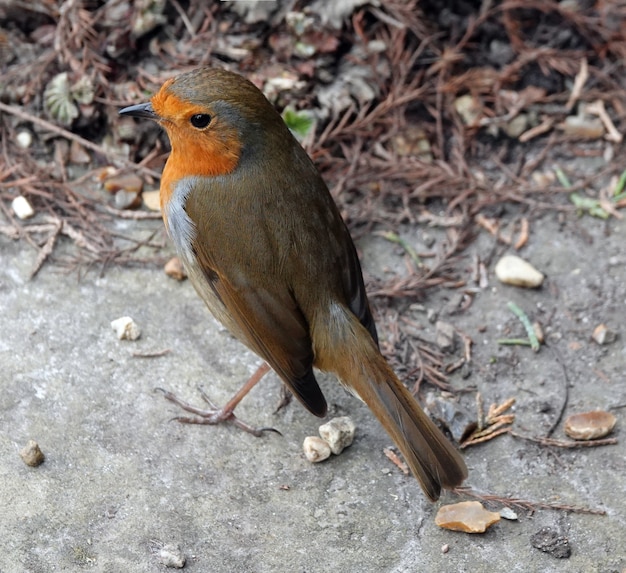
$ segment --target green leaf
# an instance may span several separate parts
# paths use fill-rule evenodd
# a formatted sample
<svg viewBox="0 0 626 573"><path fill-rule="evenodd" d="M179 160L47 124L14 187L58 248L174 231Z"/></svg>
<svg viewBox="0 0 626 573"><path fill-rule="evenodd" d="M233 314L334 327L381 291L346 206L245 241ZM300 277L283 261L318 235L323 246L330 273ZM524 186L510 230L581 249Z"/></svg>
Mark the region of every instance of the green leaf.
<svg viewBox="0 0 626 573"><path fill-rule="evenodd" d="M603 219L607 219L611 215L601 207L599 200L583 196L577 193L571 193L569 197L574 206L582 212L587 212L591 215Z"/></svg>
<svg viewBox="0 0 626 573"><path fill-rule="evenodd" d="M308 111L302 111L298 112L291 108L288 107L284 109L282 116L288 128L298 136L303 137L307 135L313 124L313 119Z"/></svg>

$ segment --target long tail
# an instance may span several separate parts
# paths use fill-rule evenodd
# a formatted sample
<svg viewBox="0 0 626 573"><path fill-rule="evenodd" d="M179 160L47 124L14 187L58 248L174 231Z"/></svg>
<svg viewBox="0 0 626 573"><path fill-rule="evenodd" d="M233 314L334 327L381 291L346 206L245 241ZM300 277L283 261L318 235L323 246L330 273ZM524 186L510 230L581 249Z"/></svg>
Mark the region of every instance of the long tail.
<svg viewBox="0 0 626 573"><path fill-rule="evenodd" d="M423 411L413 396L399 380L372 340L370 335L355 317L348 315L350 325L348 336L341 336L341 343L335 339L333 348L324 344L327 353L320 361L319 368L334 372L346 386L364 401L380 422L403 454L412 472L420 483L426 495L433 501L438 499L442 488L453 488L461 484L467 476L467 468L461 456Z"/></svg>

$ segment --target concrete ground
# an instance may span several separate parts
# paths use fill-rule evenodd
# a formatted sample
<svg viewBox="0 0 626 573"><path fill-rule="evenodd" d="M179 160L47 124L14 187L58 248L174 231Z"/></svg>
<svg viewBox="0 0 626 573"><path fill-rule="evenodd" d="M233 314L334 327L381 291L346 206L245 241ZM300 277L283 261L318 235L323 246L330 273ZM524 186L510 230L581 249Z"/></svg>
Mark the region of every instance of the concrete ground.
<svg viewBox="0 0 626 573"><path fill-rule="evenodd" d="M492 572L626 572L626 449L623 438L626 399L624 329L626 294L625 222L570 218L563 224L548 214L536 224L523 255L549 276L539 291L523 291L491 282L467 312L445 318L474 339L474 363L471 378L452 377L455 387L478 386L487 404L515 396L516 430L540 436L556 414L569 383L568 413L598 408L615 408L617 446L568 450L547 448L506 436L464 452L470 472L467 484L480 492L604 509L606 516L539 510L530 515L518 510L519 521L502 521L480 536L442 530L433 521L439 505L459 500L449 493L437 504L427 502L415 480L400 473L381 452L391 442L364 406L342 390L332 379L321 379L333 415L351 415L359 426L355 444L341 455L316 466L305 461L300 447L305 436L316 434L319 422L295 402L278 414L272 413L279 398L279 382L273 374L252 391L237 410L241 418L259 426L275 426L284 436L270 434L258 439L226 424L217 427L189 426L168 421L179 411L153 389L163 387L201 405L196 388L200 383L217 403L225 402L259 362L212 319L188 282L176 283L159 270L112 268L101 278L94 271L81 278L47 265L33 281L26 280L37 256L31 248L0 237L0 565L1 573L67 571L164 571L158 555L161 545L179 545L189 572ZM549 346L536 355L525 347L499 347L495 341L519 325L505 306L512 299L547 324ZM530 536L547 525L569 539L571 558L559 560L530 546ZM118 341L110 327L111 319L130 314L144 331L138 342ZM38 441L47 458L37 469L25 466L18 453L30 438ZM589 340L592 329L597 323L606 322L620 335L615 343L600 348ZM363 244L365 266L370 272L379 259L382 239L375 245ZM441 310L452 293L430 291L424 305ZM472 248L480 256L490 252L492 241L482 236ZM165 350L171 351L158 358L134 358L132 353ZM460 266L469 280L472 263L469 255ZM435 327L420 314L427 337ZM381 260L402 259L394 250ZM463 397L471 406L473 393Z"/></svg>

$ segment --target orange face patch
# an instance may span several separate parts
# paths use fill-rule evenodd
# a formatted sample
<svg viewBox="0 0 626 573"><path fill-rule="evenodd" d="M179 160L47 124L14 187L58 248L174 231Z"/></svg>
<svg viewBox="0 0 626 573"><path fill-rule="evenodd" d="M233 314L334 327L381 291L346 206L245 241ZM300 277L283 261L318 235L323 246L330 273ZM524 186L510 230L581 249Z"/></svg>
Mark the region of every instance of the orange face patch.
<svg viewBox="0 0 626 573"><path fill-rule="evenodd" d="M161 178L161 202L162 212L170 198L176 183L184 177L195 176L211 177L229 174L236 168L241 154L242 145L237 130L212 113L210 109L195 103L185 102L170 92L168 88L172 80L168 80L151 101L154 111L160 117L159 122L168 134L172 149ZM209 126L203 129L194 128L189 119L196 114L207 114L212 116Z"/></svg>

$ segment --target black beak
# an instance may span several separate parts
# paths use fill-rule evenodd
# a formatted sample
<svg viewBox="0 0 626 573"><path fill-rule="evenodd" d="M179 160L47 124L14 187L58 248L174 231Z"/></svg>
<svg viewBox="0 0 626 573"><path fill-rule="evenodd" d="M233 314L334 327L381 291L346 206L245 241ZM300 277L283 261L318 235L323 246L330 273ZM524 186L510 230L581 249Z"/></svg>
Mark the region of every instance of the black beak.
<svg viewBox="0 0 626 573"><path fill-rule="evenodd" d="M144 103L130 106L122 109L119 112L120 115L126 115L134 117L151 119L152 120L158 120L158 116L154 111L150 102L147 103Z"/></svg>

